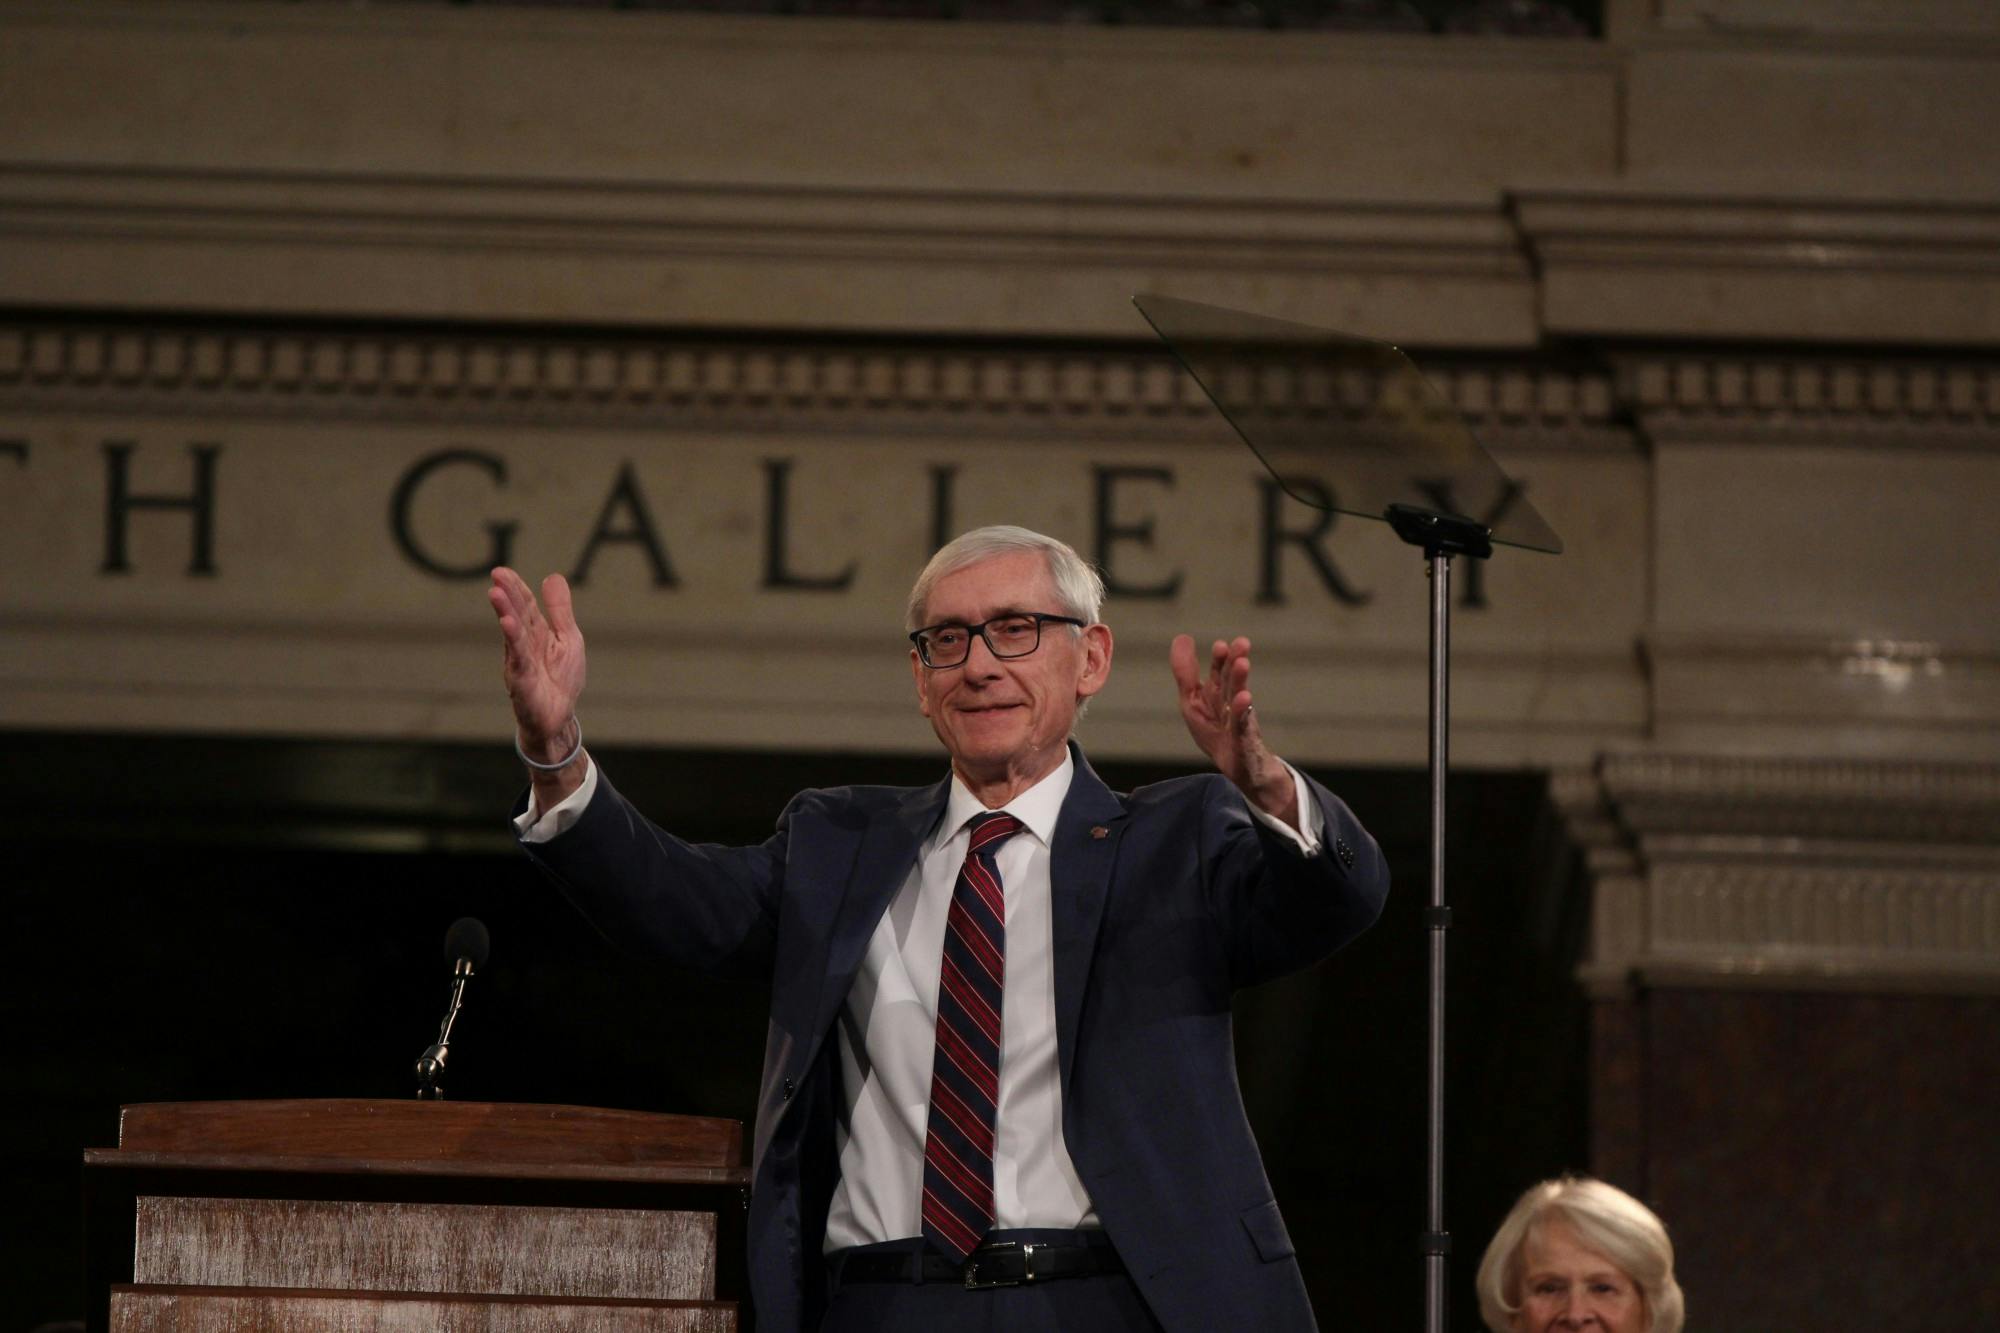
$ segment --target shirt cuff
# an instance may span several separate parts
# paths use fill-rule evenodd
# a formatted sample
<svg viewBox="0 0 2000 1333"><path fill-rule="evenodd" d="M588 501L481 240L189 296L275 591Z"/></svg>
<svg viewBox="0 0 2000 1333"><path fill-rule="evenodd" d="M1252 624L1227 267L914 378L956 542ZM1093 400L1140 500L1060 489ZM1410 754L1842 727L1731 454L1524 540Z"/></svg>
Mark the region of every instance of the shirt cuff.
<svg viewBox="0 0 2000 1333"><path fill-rule="evenodd" d="M520 841L532 844L550 841L576 823L593 797L599 774L592 759L586 754L586 773L578 789L545 813L538 812L531 787L528 808L513 820Z"/></svg>
<svg viewBox="0 0 2000 1333"><path fill-rule="evenodd" d="M1307 857L1319 851L1324 828L1324 816L1312 796L1302 775L1288 763L1284 764L1293 779L1303 832L1268 813L1246 798L1245 803L1253 817L1271 829L1289 837Z"/></svg>

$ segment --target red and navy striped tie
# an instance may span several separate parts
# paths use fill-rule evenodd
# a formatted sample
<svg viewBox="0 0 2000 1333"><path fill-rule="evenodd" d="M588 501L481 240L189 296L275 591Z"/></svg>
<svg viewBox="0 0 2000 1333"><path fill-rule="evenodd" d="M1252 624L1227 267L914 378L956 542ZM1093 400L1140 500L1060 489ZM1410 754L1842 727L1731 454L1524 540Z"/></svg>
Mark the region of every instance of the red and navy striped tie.
<svg viewBox="0 0 2000 1333"><path fill-rule="evenodd" d="M1005 966L1005 916L1002 886L995 860L1000 844L1024 826L1010 814L992 813L973 819L966 860L956 880L947 920L938 993L934 1063L923 1175L922 1221L924 1238L952 1257L962 1259L980 1244L994 1220L992 1157L1000 1059L1002 998Z"/></svg>

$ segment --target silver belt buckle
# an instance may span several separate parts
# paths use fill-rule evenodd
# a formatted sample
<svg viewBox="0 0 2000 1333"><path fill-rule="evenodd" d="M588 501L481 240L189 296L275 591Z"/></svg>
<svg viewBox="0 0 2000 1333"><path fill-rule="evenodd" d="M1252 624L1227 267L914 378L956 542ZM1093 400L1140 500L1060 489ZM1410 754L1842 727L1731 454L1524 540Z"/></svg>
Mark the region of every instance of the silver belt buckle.
<svg viewBox="0 0 2000 1333"><path fill-rule="evenodd" d="M1038 1280L1034 1269L1034 1254L1039 1247L1035 1243L999 1242L983 1246L968 1256L964 1269L964 1289L979 1290L1020 1285ZM982 1278L979 1274L980 1254L992 1255L1012 1252L1022 1257L1022 1272L1019 1278Z"/></svg>

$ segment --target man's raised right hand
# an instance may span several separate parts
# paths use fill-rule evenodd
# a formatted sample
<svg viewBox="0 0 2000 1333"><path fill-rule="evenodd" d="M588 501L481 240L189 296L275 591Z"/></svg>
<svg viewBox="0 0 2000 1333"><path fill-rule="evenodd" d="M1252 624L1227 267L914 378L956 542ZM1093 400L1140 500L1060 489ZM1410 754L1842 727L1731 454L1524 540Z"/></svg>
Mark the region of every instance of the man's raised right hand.
<svg viewBox="0 0 2000 1333"><path fill-rule="evenodd" d="M559 761L576 742L570 723L586 679L584 640L574 618L570 588L561 574L551 574L541 584L541 606L523 579L509 567L494 568L488 598L498 618L504 642L503 677L518 727L520 746L529 757L545 764Z"/></svg>

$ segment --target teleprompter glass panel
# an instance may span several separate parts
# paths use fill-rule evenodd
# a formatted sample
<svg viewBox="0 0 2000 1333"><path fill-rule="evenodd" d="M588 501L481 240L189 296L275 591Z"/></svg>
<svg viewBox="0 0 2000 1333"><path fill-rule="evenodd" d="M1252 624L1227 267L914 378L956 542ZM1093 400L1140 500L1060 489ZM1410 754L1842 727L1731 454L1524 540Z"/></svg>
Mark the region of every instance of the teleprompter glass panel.
<svg viewBox="0 0 2000 1333"><path fill-rule="evenodd" d="M1165 296L1135 295L1136 306L1286 493L1306 505L1385 521L1391 505L1433 511L1491 529L1492 541L1555 554L1563 550L1560 539L1472 435L1455 410L1398 348L1305 325Z"/></svg>

